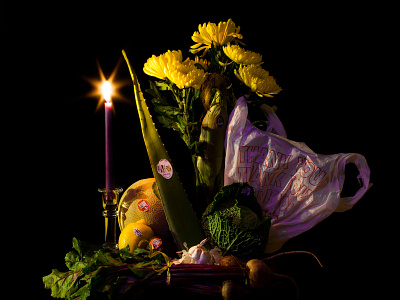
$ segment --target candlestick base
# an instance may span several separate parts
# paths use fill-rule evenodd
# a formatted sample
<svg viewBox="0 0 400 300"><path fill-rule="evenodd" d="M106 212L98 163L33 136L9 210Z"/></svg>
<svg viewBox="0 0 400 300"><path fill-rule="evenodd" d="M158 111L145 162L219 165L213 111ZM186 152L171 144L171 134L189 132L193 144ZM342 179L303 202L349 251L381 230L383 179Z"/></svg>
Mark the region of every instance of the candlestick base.
<svg viewBox="0 0 400 300"><path fill-rule="evenodd" d="M116 229L118 212L119 194L124 190L121 188L116 188L111 190L103 189L98 189L99 192L102 193L102 201L104 210L103 211L103 215L105 218L105 243L103 244L103 248L118 249L117 239L116 234Z"/></svg>

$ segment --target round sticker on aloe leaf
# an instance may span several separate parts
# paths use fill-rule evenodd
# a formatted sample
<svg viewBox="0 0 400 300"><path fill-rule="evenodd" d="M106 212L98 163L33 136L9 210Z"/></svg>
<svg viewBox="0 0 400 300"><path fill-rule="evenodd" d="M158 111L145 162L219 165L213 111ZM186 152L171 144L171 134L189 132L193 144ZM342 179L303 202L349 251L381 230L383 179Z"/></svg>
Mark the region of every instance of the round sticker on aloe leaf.
<svg viewBox="0 0 400 300"><path fill-rule="evenodd" d="M173 173L172 165L170 163L167 159L161 159L157 165L157 172L161 175L166 179L170 179L172 177Z"/></svg>

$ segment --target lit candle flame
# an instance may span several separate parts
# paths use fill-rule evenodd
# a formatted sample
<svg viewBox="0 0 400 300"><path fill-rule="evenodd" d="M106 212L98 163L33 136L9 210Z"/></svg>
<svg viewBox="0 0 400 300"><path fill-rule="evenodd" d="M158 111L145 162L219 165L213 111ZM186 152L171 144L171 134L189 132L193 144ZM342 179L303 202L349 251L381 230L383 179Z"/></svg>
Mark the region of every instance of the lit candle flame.
<svg viewBox="0 0 400 300"><path fill-rule="evenodd" d="M110 82L108 81L104 81L101 87L101 91L104 98L106 102L110 102L111 101L112 87Z"/></svg>

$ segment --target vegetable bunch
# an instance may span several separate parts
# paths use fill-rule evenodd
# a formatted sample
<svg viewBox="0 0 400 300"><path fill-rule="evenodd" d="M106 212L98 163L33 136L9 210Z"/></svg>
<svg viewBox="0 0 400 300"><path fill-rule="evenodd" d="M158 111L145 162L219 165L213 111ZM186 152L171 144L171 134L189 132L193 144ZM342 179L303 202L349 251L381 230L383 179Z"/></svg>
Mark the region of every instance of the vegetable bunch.
<svg viewBox="0 0 400 300"><path fill-rule="evenodd" d="M170 285L169 290L174 287L173 293L180 290L220 297L222 293L223 299L235 299L240 294L252 297L257 295L257 290L263 290L280 282L292 282L297 290L297 286L294 280L288 276L274 273L268 266L269 261L286 254L305 253L313 255L318 263L322 266L318 259L311 253L300 251L283 253L261 260L253 259L245 262L236 258L235 264L227 265L223 264L217 265L195 264L172 264L164 253L138 248L131 254L128 247L120 250L100 249L96 246L85 243L73 238L73 250L66 254L65 261L68 271L64 272L53 269L51 274L43 277L45 288L51 290L51 296L55 298L86 300L84 299L103 299L107 297L111 299L138 299L144 288L151 291L158 287L162 288Z"/></svg>
<svg viewBox="0 0 400 300"><path fill-rule="evenodd" d="M110 299L119 295L123 294L158 275L164 268L162 264L165 260L162 255L151 256L149 251L144 249L138 248L131 254L128 247L120 250L102 249L98 250L96 246L85 243L74 238L73 241L73 250L67 253L64 260L69 271L63 272L53 269L51 274L43 277L45 288L51 290L51 296L56 298L73 299L78 299L83 300L89 297L94 298L102 293L108 294Z"/></svg>

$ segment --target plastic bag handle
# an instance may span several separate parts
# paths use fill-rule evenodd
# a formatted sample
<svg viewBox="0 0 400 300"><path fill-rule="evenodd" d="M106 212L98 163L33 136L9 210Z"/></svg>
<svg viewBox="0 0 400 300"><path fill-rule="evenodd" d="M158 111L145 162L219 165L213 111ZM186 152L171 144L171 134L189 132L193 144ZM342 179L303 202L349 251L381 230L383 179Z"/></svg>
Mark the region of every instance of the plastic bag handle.
<svg viewBox="0 0 400 300"><path fill-rule="evenodd" d="M338 212L342 212L347 210L353 207L356 202L361 198L372 185L370 182L370 170L367 163L365 157L360 154L356 153L349 153L345 154L339 163L339 177L340 190L342 190L345 178L345 165L349 163L354 163L359 171L358 180L363 184L359 189L354 196L340 198L339 204L335 211Z"/></svg>
<svg viewBox="0 0 400 300"><path fill-rule="evenodd" d="M263 103L260 107L262 110L268 121L266 132L270 132L276 134L285 138L287 138L287 134L282 123L276 114L273 108ZM248 111L247 103L248 95L245 95L238 98L235 109L241 110L241 112L237 118L234 123L236 128L241 128L243 129L247 121ZM229 119L229 123L231 123L231 118L234 114L232 112Z"/></svg>
<svg viewBox="0 0 400 300"><path fill-rule="evenodd" d="M268 123L266 131L269 132L276 134L285 138L287 138L287 136L286 132L282 123L276 114L273 108L271 107L266 104L262 104L260 108L262 109L266 117L267 117Z"/></svg>

